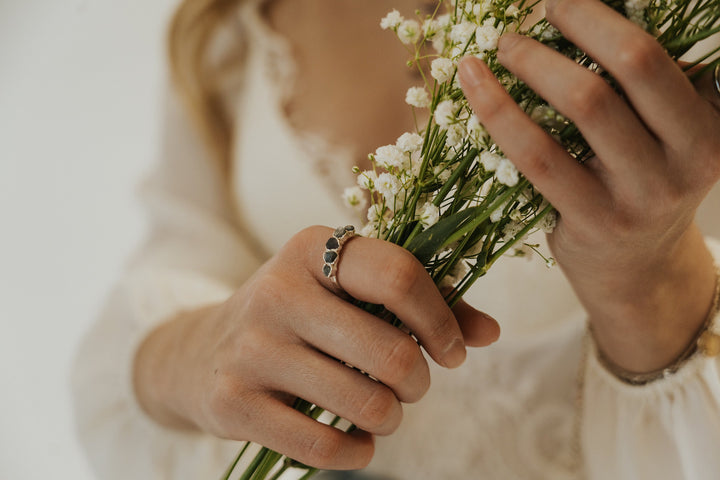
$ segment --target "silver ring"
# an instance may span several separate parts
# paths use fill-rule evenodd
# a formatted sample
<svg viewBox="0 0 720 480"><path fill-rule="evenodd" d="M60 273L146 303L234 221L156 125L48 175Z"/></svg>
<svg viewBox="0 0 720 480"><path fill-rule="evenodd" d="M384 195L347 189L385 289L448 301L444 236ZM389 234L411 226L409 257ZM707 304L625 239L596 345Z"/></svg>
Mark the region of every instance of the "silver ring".
<svg viewBox="0 0 720 480"><path fill-rule="evenodd" d="M325 251L323 255L323 265L322 269L323 275L332 281L337 284L336 275L341 251L345 243L351 239L355 234L355 227L351 225L337 228L334 232L332 237L327 240L325 246Z"/></svg>
<svg viewBox="0 0 720 480"><path fill-rule="evenodd" d="M720 95L720 63L719 63L715 66L714 71L714 84L715 90L718 95Z"/></svg>

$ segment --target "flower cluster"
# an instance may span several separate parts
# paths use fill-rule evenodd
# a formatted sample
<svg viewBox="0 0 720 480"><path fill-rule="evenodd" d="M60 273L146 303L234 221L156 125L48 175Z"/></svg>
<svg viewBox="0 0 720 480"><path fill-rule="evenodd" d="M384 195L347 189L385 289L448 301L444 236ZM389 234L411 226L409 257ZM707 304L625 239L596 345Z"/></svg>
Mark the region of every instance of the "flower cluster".
<svg viewBox="0 0 720 480"><path fill-rule="evenodd" d="M356 169L357 184L344 191L345 204L366 214L367 221L360 232L364 236L381 238L409 249L424 265L436 283L447 291L448 304L454 304L502 255L529 256L532 252L542 255L528 238L535 231L552 232L556 223L556 212L518 171L473 114L457 82L457 66L460 59L471 54L483 60L519 106L581 164L593 154L576 126L497 62L497 43L503 32L518 32L545 44L605 78L614 87L614 79L544 19L530 25L526 20L536 0L438 0L435 14L407 18L394 9L379 22L382 29L392 31L411 54L411 64L426 81L407 90L405 101L425 124L399 137L394 144L382 146L369 156L371 169ZM695 43L717 32L720 21L720 0L602 0L656 37L672 58L679 60ZM248 454L253 459L238 480L260 480L285 478L284 473L291 470L305 480L317 471L262 446L256 454L247 443L223 478L229 480L238 462ZM400 326L399 320L381 306L357 302L357 306ZM325 411L320 407L298 398L293 408L316 419ZM715 66L720 59L702 67L701 63L718 50L682 67L698 76ZM330 425L336 426L341 419L331 415ZM543 257L549 267L555 260Z"/></svg>

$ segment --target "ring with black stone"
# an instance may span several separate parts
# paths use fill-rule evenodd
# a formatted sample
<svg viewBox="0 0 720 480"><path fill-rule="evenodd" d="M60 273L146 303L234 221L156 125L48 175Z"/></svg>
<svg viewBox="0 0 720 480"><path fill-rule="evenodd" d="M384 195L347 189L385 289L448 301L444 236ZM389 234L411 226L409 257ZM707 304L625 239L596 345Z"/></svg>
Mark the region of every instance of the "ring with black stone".
<svg viewBox="0 0 720 480"><path fill-rule="evenodd" d="M325 251L323 255L323 265L322 269L323 275L332 281L337 284L336 274L338 265L340 258L340 253L345 243L353 237L355 233L355 227L351 225L336 228L332 236L326 242L325 247Z"/></svg>

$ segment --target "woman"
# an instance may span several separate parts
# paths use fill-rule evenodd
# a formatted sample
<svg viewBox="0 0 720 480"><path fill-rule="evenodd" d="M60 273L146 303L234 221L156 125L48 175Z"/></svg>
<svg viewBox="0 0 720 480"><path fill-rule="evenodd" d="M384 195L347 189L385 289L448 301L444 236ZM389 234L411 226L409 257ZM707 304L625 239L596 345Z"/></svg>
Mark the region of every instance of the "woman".
<svg viewBox="0 0 720 480"><path fill-rule="evenodd" d="M176 18L173 42L204 45L202 33L224 24L225 46L206 53L216 65L209 84L205 62L193 63L185 51L172 50L180 89L202 118L222 169L213 165L174 100L170 102L165 156L159 170L143 189L153 220L153 234L134 260L80 354L75 382L80 433L102 478L216 478L239 448L236 440L252 440L322 469L368 469L397 478L712 478L720 468L715 452L720 445L720 380L717 357L687 353L712 316L717 280L712 254L720 259L720 247L704 239L694 220L696 210L720 175L720 97L707 77L695 89L659 46L639 29L596 0L552 0L547 5L547 19L607 68L625 89L622 99L598 78L533 41L506 34L499 44L499 60L578 124L598 156L580 167L518 110L480 61L464 60L459 77L473 109L508 156L560 211L559 225L547 240L562 270L547 271L539 262L503 261L477 286L470 301L501 319L504 340L486 349L465 350L494 343L500 333L496 320L462 302L451 312L418 262L400 247L358 237L345 246L334 283L322 274L320 258L332 229L307 225L352 223L335 199L342 187L351 184L350 167L378 145L389 143L412 124L402 93L417 81L404 66L404 53L394 37L377 32L377 21L390 7L412 12L417 1L372 2L307 0L231 1L185 1ZM288 407L298 395L356 423L360 430L348 435L302 416ZM346 295L386 305L414 331L429 358L405 335L346 303ZM228 63L243 66L235 89L221 72ZM705 231L720 236L720 221L709 213ZM374 382L334 360L353 364L381 381ZM594 341L582 342L585 318L592 327ZM231 55L228 45L245 47L241 60ZM665 379L651 373L678 369ZM233 100L220 94L238 92Z"/></svg>

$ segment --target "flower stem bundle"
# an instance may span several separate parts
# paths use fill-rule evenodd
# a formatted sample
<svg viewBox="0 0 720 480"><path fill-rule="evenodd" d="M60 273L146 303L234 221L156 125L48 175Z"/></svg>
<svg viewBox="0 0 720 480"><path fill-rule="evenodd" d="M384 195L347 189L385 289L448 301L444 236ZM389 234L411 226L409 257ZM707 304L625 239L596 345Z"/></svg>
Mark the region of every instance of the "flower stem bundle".
<svg viewBox="0 0 720 480"><path fill-rule="evenodd" d="M401 135L395 144L382 146L370 155L370 169L355 169L358 184L345 190L344 197L346 204L362 212L367 208L367 222L359 232L363 236L382 239L405 247L419 259L452 306L502 255L525 256L537 253L550 266L555 262L542 254L528 236L537 231L551 232L556 222L556 212L504 154L472 112L457 80L457 63L468 55L482 59L522 110L567 150L581 164L594 155L578 128L497 61L497 43L504 32L516 32L547 45L603 78L617 90L621 89L607 71L543 18L534 23L527 21L539 0L437 0L434 12L406 18L395 9L380 21L381 29L392 31L410 52L409 67L417 69L424 82L407 90L406 99L416 119L416 130ZM602 0L655 37L672 59L679 60L698 42L720 32L720 0ZM223 478L229 480L241 459L246 466L238 480L258 480L288 478L308 478L317 471L266 448L246 444ZM717 46L696 59L681 64L694 80L719 63ZM348 423L299 398L293 407L309 416L336 426ZM381 306L357 302L356 305L401 327L400 320Z"/></svg>

